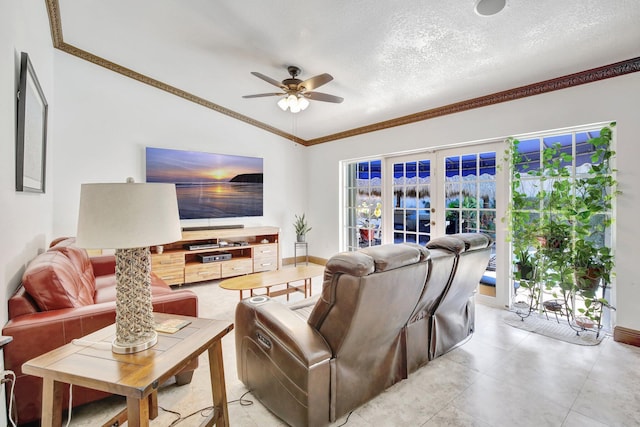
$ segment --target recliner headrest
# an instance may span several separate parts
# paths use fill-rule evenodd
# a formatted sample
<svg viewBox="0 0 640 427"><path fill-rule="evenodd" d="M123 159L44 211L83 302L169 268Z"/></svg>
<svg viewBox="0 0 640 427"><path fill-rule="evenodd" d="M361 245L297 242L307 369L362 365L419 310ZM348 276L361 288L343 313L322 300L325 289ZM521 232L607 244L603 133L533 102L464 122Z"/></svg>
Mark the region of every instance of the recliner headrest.
<svg viewBox="0 0 640 427"><path fill-rule="evenodd" d="M359 250L360 252L370 256L373 260L375 264L375 272L390 270L419 262L427 259L429 255L427 249L415 244L384 244L386 245L374 246Z"/></svg>
<svg viewBox="0 0 640 427"><path fill-rule="evenodd" d="M448 235L450 236L444 236L432 239L425 245L429 249L440 249L445 250L457 255L465 251L465 242L458 238Z"/></svg>
<svg viewBox="0 0 640 427"><path fill-rule="evenodd" d="M345 273L359 277L369 275L375 271L375 266L372 258L360 252L344 252L332 256L327 262L325 266L325 273L337 273L335 272Z"/></svg>
<svg viewBox="0 0 640 427"><path fill-rule="evenodd" d="M451 235L451 237L458 238L464 242L465 247L465 251L469 251L474 250L483 249L490 246L493 242L493 239L489 235L482 233L460 233Z"/></svg>
<svg viewBox="0 0 640 427"><path fill-rule="evenodd" d="M429 251L425 248L415 244L387 244L383 245L370 247L353 252L345 252L337 254L330 258L326 265L326 272L331 273L346 273L358 277L366 276L375 272L379 272L397 268L423 261L429 258Z"/></svg>

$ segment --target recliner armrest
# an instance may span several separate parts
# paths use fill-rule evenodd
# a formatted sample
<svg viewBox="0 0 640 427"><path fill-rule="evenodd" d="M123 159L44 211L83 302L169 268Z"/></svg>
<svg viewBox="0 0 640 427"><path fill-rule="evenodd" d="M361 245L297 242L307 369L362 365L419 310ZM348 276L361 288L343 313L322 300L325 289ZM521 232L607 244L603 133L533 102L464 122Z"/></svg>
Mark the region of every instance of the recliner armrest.
<svg viewBox="0 0 640 427"><path fill-rule="evenodd" d="M239 378L266 407L292 426L315 426L326 425L330 419L331 375L333 361L332 352L322 335L308 324L304 318L288 307L264 296L256 296L240 301L236 308L235 325L237 370Z"/></svg>
<svg viewBox="0 0 640 427"><path fill-rule="evenodd" d="M260 296L246 299L241 301L236 308L236 339L247 335L256 340L268 351L275 346L272 340L276 340L278 344L291 354L307 368L331 358L332 352L324 338L301 317L288 307L269 298Z"/></svg>

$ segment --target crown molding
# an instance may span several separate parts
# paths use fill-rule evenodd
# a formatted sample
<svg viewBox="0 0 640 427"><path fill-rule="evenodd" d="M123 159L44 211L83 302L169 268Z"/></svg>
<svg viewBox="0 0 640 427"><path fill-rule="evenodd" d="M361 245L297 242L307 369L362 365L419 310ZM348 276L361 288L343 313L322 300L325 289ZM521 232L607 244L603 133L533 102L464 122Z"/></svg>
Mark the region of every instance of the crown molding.
<svg viewBox="0 0 640 427"><path fill-rule="evenodd" d="M302 139L244 115L238 113L214 103L206 99L167 84L122 66L66 43L62 42L57 48L64 52L100 66L140 82L182 98L238 120L254 126L297 143L304 145L305 141Z"/></svg>
<svg viewBox="0 0 640 427"><path fill-rule="evenodd" d="M360 127L308 140L303 139L214 103L213 102L137 72L64 42L59 4L59 0L45 0L49 18L53 47L62 51L153 87L164 91L266 131L305 146L311 146L377 131L418 122L496 104L515 100L620 76L640 71L640 57L635 58L548 80L463 101Z"/></svg>
<svg viewBox="0 0 640 427"><path fill-rule="evenodd" d="M537 95L581 85L640 71L640 57L632 59L540 82L455 103L385 121L305 141L305 145L309 146L350 137L393 127L400 126L460 112Z"/></svg>
<svg viewBox="0 0 640 427"><path fill-rule="evenodd" d="M302 145L305 145L305 140L259 121L226 108L206 99L147 76L96 55L67 43L63 40L61 19L58 0L46 0L50 23L53 47L74 56L130 78L164 91L215 111L264 130Z"/></svg>

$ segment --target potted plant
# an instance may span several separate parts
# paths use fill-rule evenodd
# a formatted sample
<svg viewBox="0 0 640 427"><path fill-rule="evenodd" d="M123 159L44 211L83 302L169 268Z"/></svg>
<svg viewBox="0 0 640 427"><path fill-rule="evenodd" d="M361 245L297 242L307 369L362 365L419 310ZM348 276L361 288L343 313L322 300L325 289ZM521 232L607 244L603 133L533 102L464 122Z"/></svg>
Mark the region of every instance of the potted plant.
<svg viewBox="0 0 640 427"><path fill-rule="evenodd" d="M306 238L306 233L310 231L313 228L309 226L304 213L301 216L295 215L294 227L296 234L297 238L297 242L301 243L305 242Z"/></svg>
<svg viewBox="0 0 640 427"><path fill-rule="evenodd" d="M374 205L370 200L369 204L365 199L358 206L357 210L359 218L360 234L364 241L373 241L375 232L380 226L380 218L382 214L382 203L378 202Z"/></svg>
<svg viewBox="0 0 640 427"><path fill-rule="evenodd" d="M574 275L577 289L585 293L594 293L598 288L601 280L606 277L608 282L608 272L613 268L613 258L608 247L599 248L592 242L582 239L575 242L573 250L573 261Z"/></svg>
<svg viewBox="0 0 640 427"><path fill-rule="evenodd" d="M540 228L540 232L537 238L541 246L546 253L551 256L549 252L561 252L565 251L570 243L571 232L571 228L569 224L565 222L559 222L553 219L543 219L543 223Z"/></svg>

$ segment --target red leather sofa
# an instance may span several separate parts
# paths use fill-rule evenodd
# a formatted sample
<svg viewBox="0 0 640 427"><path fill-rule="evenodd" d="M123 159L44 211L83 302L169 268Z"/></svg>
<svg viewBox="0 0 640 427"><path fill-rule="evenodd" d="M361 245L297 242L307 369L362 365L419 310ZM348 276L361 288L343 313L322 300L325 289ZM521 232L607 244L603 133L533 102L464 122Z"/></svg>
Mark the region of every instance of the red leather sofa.
<svg viewBox="0 0 640 427"><path fill-rule="evenodd" d="M22 284L8 302L8 321L2 331L2 335L14 337L12 341L4 347L4 368L15 372L17 378L15 386L15 406L20 424L38 420L41 416L42 378L22 374L22 363L115 322L115 257L111 255L89 257L86 250L76 247L74 237L55 240L49 249L35 258L27 267L22 278ZM193 316L197 316L197 296L189 290L173 290L161 279L152 273L151 287L154 311L158 312ZM107 397L107 393L74 386L72 406L77 406ZM176 383L180 385L189 383L197 364L197 359L176 376ZM65 387L64 406L68 407L68 388Z"/></svg>

